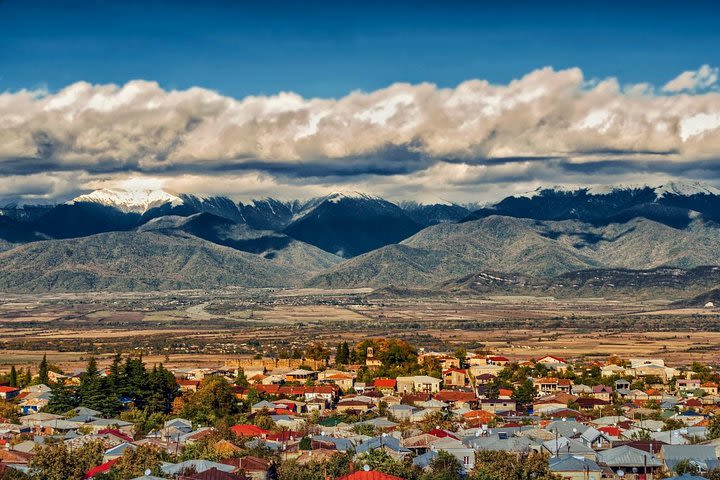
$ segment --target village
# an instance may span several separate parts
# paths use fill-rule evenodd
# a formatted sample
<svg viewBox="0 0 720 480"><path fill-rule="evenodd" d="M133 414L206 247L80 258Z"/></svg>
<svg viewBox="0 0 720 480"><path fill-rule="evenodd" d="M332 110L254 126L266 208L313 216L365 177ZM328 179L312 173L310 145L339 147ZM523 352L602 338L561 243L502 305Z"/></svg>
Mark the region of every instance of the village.
<svg viewBox="0 0 720 480"><path fill-rule="evenodd" d="M100 366L91 357L85 370L64 372L45 358L31 371L12 369L4 375L0 394L0 479L87 479L320 479L543 479L594 480L606 479L720 478L720 375L713 364L667 365L662 358L607 358L604 362L566 359L548 354L526 361L486 352L433 352L393 339L369 339L353 345L313 344L289 358L229 358L221 368L173 368L146 364L138 357L117 355L111 364Z"/></svg>

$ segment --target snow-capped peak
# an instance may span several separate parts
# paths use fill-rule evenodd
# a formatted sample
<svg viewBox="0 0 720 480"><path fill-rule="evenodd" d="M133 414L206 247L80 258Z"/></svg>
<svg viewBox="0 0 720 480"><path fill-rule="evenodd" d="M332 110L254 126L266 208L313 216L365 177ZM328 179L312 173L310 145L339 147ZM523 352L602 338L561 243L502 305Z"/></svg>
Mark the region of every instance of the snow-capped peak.
<svg viewBox="0 0 720 480"><path fill-rule="evenodd" d="M142 214L151 209L168 203L174 206L183 204L183 200L177 196L162 190L138 189L132 189L104 188L87 194L81 195L68 202L70 204L85 202L94 203L116 208L126 213L131 212Z"/></svg>
<svg viewBox="0 0 720 480"><path fill-rule="evenodd" d="M704 183L695 181L672 181L661 185L639 184L593 185L587 186L560 185L548 186L541 186L529 192L512 195L517 198L532 198L542 194L544 192L573 193L583 191L590 195L602 196L611 194L615 192L648 189L652 189L658 198L668 195L690 196L698 194L705 195L720 195L720 189Z"/></svg>
<svg viewBox="0 0 720 480"><path fill-rule="evenodd" d="M675 182L669 182L663 185L658 186L654 190L658 197L662 197L669 194L672 195L687 196L698 195L720 195L720 189L704 183L695 181L677 181Z"/></svg>
<svg viewBox="0 0 720 480"><path fill-rule="evenodd" d="M341 200L348 199L376 200L379 200L379 198L374 196L355 191L345 192L338 191L330 194L325 197L325 200L334 203L340 202Z"/></svg>

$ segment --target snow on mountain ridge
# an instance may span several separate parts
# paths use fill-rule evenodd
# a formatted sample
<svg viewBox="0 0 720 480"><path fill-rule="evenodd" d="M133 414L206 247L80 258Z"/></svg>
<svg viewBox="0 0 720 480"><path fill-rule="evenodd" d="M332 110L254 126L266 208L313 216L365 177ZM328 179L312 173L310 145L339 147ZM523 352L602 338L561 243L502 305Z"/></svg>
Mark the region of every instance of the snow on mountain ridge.
<svg viewBox="0 0 720 480"><path fill-rule="evenodd" d="M138 213L143 214L152 208L160 206L168 203L174 206L181 205L184 203L181 198L162 190L156 190L142 189L134 190L111 188L104 188L77 197L66 203L71 205L77 203L93 203L116 208L126 213Z"/></svg>
<svg viewBox="0 0 720 480"><path fill-rule="evenodd" d="M720 189L704 183L695 181L673 181L658 185L642 184L626 184L579 186L567 185L542 186L528 192L512 195L516 198L533 198L540 195L544 192L549 191L564 193L573 193L584 191L588 194L597 196L608 195L619 191L640 190L649 188L653 190L658 198L668 195L690 196L699 194L702 195L716 195L720 196Z"/></svg>

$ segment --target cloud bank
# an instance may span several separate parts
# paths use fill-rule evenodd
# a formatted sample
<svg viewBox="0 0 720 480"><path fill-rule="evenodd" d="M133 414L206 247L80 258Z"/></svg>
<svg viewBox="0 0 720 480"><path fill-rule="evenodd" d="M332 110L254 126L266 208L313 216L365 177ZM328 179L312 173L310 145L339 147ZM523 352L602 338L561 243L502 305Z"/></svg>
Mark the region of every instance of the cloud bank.
<svg viewBox="0 0 720 480"><path fill-rule="evenodd" d="M596 184L682 177L714 180L720 177L720 93L713 91L719 70L706 65L693 72L684 72L666 84L658 94L649 85L621 85L617 79L587 80L579 69L539 69L503 86L471 79L453 88L439 88L432 84L397 84L372 92L353 92L339 99L305 98L291 92L234 99L203 88L165 91L157 83L137 80L121 86L75 83L56 93L23 91L0 94L0 198L46 199L65 197L100 186L110 186L139 177L159 180L163 186L184 192L231 195L235 198L270 194L285 197L308 196L339 188L357 188L397 198L480 200L496 193L517 191L548 183Z"/></svg>

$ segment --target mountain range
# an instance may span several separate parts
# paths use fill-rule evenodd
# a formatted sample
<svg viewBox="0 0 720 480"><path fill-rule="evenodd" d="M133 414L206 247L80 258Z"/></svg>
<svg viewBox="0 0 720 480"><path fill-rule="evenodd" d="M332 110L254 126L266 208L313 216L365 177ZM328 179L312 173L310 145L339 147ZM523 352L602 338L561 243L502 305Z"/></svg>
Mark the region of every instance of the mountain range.
<svg viewBox="0 0 720 480"><path fill-rule="evenodd" d="M720 190L700 183L674 182L656 186L544 187L526 194L510 196L481 208L444 202L429 204L410 202L399 203L356 192L332 194L308 200L284 201L269 198L243 203L224 197L205 197L154 190L131 191L118 189L97 190L58 205L26 206L8 205L0 209L0 291L33 291L140 290L213 287L231 285L254 287L283 287L304 285L318 287L418 287L471 292L474 278L513 278L513 290L567 291L551 285L566 284L563 276L591 272L602 278L611 277L631 290L627 272L645 272L650 286L668 268L694 272L691 276L713 278L715 269L693 270L699 267L720 264ZM589 281L576 291L608 290Z"/></svg>

